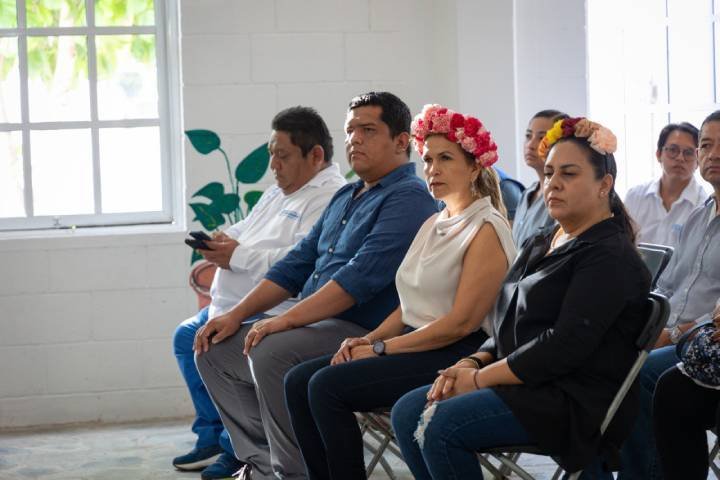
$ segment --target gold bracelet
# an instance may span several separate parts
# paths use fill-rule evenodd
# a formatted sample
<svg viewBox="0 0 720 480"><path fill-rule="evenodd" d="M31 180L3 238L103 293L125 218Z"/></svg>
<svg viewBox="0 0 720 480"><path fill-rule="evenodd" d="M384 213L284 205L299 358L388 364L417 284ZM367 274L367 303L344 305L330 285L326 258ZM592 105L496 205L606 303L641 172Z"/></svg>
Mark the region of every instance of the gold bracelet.
<svg viewBox="0 0 720 480"><path fill-rule="evenodd" d="M472 356L467 356L469 357L465 357L461 360L467 360L473 363L474 364L476 369L480 369L484 367L483 366L480 361L476 358Z"/></svg>

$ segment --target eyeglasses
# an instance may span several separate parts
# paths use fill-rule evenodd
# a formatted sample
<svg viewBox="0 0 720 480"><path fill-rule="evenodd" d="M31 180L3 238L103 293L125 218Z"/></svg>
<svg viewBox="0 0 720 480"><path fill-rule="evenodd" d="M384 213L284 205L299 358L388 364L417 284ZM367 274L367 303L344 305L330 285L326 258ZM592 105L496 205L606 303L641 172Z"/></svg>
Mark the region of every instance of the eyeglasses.
<svg viewBox="0 0 720 480"><path fill-rule="evenodd" d="M663 147L663 151L664 151L672 158L676 158L681 152L685 160L692 160L696 159L696 149L690 148L681 149L678 145L673 144L668 146Z"/></svg>

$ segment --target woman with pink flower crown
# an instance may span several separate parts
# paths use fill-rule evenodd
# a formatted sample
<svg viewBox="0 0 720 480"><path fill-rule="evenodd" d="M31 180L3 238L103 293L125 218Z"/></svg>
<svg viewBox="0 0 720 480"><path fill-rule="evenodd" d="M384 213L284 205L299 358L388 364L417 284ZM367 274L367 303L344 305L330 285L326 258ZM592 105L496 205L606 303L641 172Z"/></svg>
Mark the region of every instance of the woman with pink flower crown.
<svg viewBox="0 0 720 480"><path fill-rule="evenodd" d="M412 123L415 148L422 159L428 188L435 199L444 201L445 209L427 220L417 234L396 274L396 286L401 304L379 327L363 337L345 339L336 354L305 362L290 370L285 378L285 393L292 424L310 479L366 479L362 437L353 412L391 407L403 394L433 380L439 369L475 351L487 339L490 328L487 316L516 253L501 197L497 174L490 167L498 160L497 147L490 134L479 120L438 105L426 105Z"/></svg>
<svg viewBox="0 0 720 480"><path fill-rule="evenodd" d="M433 384L421 387L401 397L392 409L392 422L403 456L416 480L483 479L476 453L494 448L518 445L535 445L554 456L566 471L573 472L600 464L599 455L610 459L629 432L637 405L637 388L632 388L601 443L600 425L613 398L636 357L635 340L646 323L646 304L651 278L634 245L634 233L628 214L613 187L617 171L613 153L616 147L615 137L607 128L581 117L558 120L544 137L537 151L545 159L543 192L549 214L558 222L525 242L502 285L491 315L493 322L493 334L475 354L440 372Z"/></svg>

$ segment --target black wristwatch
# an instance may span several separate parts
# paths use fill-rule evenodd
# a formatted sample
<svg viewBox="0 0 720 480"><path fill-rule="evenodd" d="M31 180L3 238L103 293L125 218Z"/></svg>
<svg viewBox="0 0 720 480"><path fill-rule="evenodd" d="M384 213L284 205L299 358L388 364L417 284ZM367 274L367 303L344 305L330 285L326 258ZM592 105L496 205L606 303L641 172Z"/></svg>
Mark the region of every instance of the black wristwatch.
<svg viewBox="0 0 720 480"><path fill-rule="evenodd" d="M379 356L386 356L385 349L386 346L384 340L376 340L372 345L372 349L375 354Z"/></svg>

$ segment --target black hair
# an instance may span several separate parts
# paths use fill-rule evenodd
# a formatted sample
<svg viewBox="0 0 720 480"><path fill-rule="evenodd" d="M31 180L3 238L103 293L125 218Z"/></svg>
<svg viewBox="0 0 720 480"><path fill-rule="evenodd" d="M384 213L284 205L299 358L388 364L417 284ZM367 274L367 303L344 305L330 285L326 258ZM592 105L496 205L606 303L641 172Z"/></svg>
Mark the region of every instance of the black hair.
<svg viewBox="0 0 720 480"><path fill-rule="evenodd" d="M706 117L702 122L700 130L702 130L707 123L711 122L720 121L720 110L716 110Z"/></svg>
<svg viewBox="0 0 720 480"><path fill-rule="evenodd" d="M665 126L661 131L658 138L657 147L658 151L662 150L666 143L669 135L676 130L684 132L690 135L693 139L696 148L698 145L699 130L695 126L688 122L682 122L680 123L671 123Z"/></svg>
<svg viewBox="0 0 720 480"><path fill-rule="evenodd" d="M588 159L594 171L596 180L601 180L606 175L610 175L613 179L613 185L608 194L609 207L611 212L622 224L629 240L634 244L636 239L636 231L630 216L623 202L615 190L615 182L617 175L617 165L613 153L602 154L592 148L586 138L577 137L573 136L563 137L554 144L553 148L557 145L564 142L571 142L581 147L588 155Z"/></svg>
<svg viewBox="0 0 720 480"><path fill-rule="evenodd" d="M392 139L402 133L406 133L410 134L410 128L412 119L409 107L397 96L389 92L376 92L372 91L357 96L352 99L348 106L348 111L365 106L377 106L381 107L381 120L388 126ZM408 147L406 152L409 157L410 154L410 145L408 142Z"/></svg>
<svg viewBox="0 0 720 480"><path fill-rule="evenodd" d="M288 133L293 144L301 149L302 155L305 156L317 145L321 146L324 151L324 158L327 163L332 162L333 152L333 147L332 138L325 122L315 109L310 107L294 106L283 110L276 114L272 121L272 130L281 131Z"/></svg>
<svg viewBox="0 0 720 480"><path fill-rule="evenodd" d="M531 117L531 121L536 118L546 118L550 119L554 122L558 120L569 118L569 115L561 111L553 109L546 109L540 111L536 113Z"/></svg>

